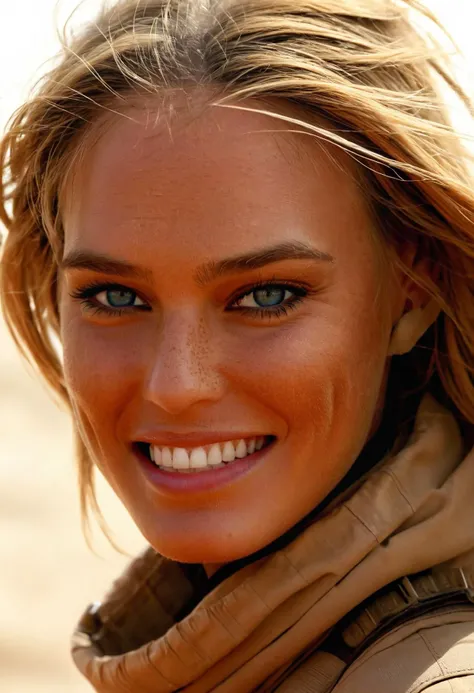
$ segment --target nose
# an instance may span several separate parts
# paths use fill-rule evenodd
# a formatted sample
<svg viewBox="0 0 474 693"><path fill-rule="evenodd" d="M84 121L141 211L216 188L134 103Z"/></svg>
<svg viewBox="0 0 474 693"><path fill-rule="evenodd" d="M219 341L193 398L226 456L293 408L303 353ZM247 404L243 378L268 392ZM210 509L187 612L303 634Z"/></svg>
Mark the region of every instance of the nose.
<svg viewBox="0 0 474 693"><path fill-rule="evenodd" d="M198 320L182 315L176 315L166 320L162 325L159 337L154 349L144 388L144 398L171 414L178 414L187 410L197 403L217 401L222 397L224 390L224 380L216 363L216 350L213 344L209 330L202 319Z"/></svg>

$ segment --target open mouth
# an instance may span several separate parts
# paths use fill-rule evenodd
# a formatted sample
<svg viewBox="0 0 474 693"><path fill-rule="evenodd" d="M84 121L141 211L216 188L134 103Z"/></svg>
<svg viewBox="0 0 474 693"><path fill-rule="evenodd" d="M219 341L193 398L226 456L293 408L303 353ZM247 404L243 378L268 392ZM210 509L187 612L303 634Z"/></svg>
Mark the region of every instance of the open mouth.
<svg viewBox="0 0 474 693"><path fill-rule="evenodd" d="M232 464L232 462L250 457L271 445L277 438L272 435L268 435L225 441L204 446L183 448L158 446L143 442L138 442L133 445L141 456L146 458L155 466L164 471L173 472L193 473L220 469Z"/></svg>

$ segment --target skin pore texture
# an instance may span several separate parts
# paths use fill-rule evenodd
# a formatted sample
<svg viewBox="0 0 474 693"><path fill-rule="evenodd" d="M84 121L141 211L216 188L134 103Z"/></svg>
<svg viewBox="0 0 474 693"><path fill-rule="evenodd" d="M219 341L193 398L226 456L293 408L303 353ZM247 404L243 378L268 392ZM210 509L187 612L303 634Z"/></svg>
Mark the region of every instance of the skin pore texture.
<svg viewBox="0 0 474 693"><path fill-rule="evenodd" d="M375 229L350 157L331 146L287 132L288 125L265 115L216 106L164 128L157 125L148 108L130 108L130 119L112 115L76 170L64 219L65 234L64 265L60 273L60 313L66 383L80 430L94 460L149 543L163 555L183 562L204 563L210 575L216 566L249 555L273 541L322 501L348 471L373 431L380 410L388 365L387 353L391 329L403 305L400 283L390 283L374 241ZM133 448L143 430L159 433L236 432L236 436L273 435L276 441L248 473L221 487L194 493L171 493L148 484ZM303 256L212 273L213 263L283 245L313 248L315 257ZM134 271L87 266L91 253L131 265ZM130 304L120 309L109 306L107 286L121 286ZM268 284L274 305L262 304L262 289L254 284ZM282 304L287 306L286 315L276 312ZM94 297L89 286L98 284Z"/></svg>

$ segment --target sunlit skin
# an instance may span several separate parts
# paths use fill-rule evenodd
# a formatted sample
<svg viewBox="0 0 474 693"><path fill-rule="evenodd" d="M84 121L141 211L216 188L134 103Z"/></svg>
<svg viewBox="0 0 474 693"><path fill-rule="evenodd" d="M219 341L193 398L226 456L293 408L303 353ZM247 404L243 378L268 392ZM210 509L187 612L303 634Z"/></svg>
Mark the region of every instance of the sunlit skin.
<svg viewBox="0 0 474 693"><path fill-rule="evenodd" d="M130 110L134 120L112 117L76 172L65 216L65 265L82 253L127 263L136 271L105 272L98 267L65 267L61 272L60 312L66 381L79 426L94 459L150 544L160 553L177 560L215 566L251 554L277 538L322 501L347 472L377 424L387 370L390 332L400 310L401 290L382 263L374 239L375 227L349 157L327 144L324 149L309 138L284 132L289 126L268 116L215 106L184 122L161 128L145 107ZM276 436L276 442L248 474L225 486L197 494L170 495L147 484L132 448L141 430L176 432L234 431ZM305 244L316 256L288 258L252 269L234 268L214 276L209 264L286 244ZM283 305L294 299L293 286L307 293L284 314L275 315L276 304L262 315L252 288L256 282L285 286ZM120 311L110 306L103 287L88 305L76 295L93 283L119 285L130 292L130 305ZM111 314L96 311L105 301Z"/></svg>

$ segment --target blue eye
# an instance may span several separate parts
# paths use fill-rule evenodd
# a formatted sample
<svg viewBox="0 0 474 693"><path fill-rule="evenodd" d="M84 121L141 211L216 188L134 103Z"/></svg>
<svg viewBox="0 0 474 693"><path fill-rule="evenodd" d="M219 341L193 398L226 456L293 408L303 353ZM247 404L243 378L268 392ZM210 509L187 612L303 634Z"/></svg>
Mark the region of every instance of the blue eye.
<svg viewBox="0 0 474 693"><path fill-rule="evenodd" d="M231 310L238 310L251 316L254 315L260 317L276 317L288 314L289 310L295 308L308 294L308 289L301 286L287 284L263 283L242 295L233 302Z"/></svg>
<svg viewBox="0 0 474 693"><path fill-rule="evenodd" d="M78 289L70 294L72 298L81 302L85 309L96 314L101 313L116 316L126 312L131 313L137 310L150 310L149 305L139 297L137 293L125 286L100 283L102 284L92 284Z"/></svg>
<svg viewBox="0 0 474 693"><path fill-rule="evenodd" d="M283 286L273 285L267 285L267 286L255 289L238 300L238 306L242 308L273 308L278 306L295 294L295 291L292 291Z"/></svg>
<svg viewBox="0 0 474 693"><path fill-rule="evenodd" d="M98 292L95 297L98 302L107 307L114 308L127 308L145 304L137 295L136 293L131 290L125 288L117 287Z"/></svg>

